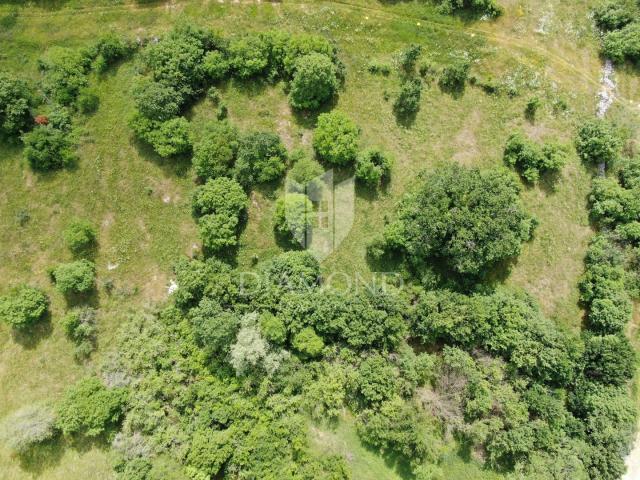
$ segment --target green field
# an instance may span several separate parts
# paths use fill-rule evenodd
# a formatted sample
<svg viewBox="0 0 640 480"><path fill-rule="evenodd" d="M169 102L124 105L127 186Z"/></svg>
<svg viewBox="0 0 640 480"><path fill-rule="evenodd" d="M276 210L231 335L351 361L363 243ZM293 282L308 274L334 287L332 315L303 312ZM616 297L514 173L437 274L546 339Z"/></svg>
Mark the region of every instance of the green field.
<svg viewBox="0 0 640 480"><path fill-rule="evenodd" d="M430 5L418 1L380 2L371 0L262 2L221 0L153 2L59 0L23 3L0 0L0 68L37 83L41 75L35 62L51 45L82 46L109 29L133 38L160 35L182 19L190 19L229 34L278 28L293 32L313 32L336 40L347 74L336 106L349 114L362 129L362 146L379 146L396 157L389 188L375 197L358 191L353 228L338 249L321 264L325 275L340 272L368 277L376 267L367 262L364 250L418 172L451 162L485 167L502 165L503 146L510 133L519 128L535 139L556 139L570 145L578 121L594 114L600 82L598 40L587 14L595 0L565 1L504 0L505 14L496 21L474 21L438 15ZM135 58L89 80L100 96L99 110L90 116L77 115L73 122L81 128L78 168L51 174L34 174L23 161L21 148L0 143L0 295L22 281L43 287L52 297L51 319L29 340L15 336L6 325L0 325L0 419L24 404L56 399L68 385L92 371L110 348L117 328L131 311L150 308L166 299L174 261L201 249L189 206L195 176L188 161L163 160L134 139L126 121L133 111L131 86L138 69ZM546 316L576 331L583 323L577 287L587 243L593 233L585 205L592 177L571 148L570 160L556 186L523 187L524 206L540 220L536 233L506 276L506 283L524 288L539 301ZM96 259L99 289L92 301L99 309L98 350L87 363L78 364L59 324L67 303L48 280L47 268L70 258L59 232L75 217L92 219L99 227L99 249ZM425 58L440 66L464 54L472 58L472 74L480 80L490 76L517 89L517 96L491 95L470 84L459 98L441 92L434 80L425 88L416 121L409 126L398 124L384 92L397 92L400 82L395 73L387 77L368 74L367 65L373 59L389 62L409 42L422 44ZM300 147L311 153L311 133L316 119L292 114L282 85L248 84L230 80L220 88L232 122L243 131L262 129L278 132L289 149ZM0 476L9 479L113 479L107 446L81 443L44 447L28 459L19 460L0 447ZM407 478L394 465L361 445L348 416L334 430L311 425L312 443L320 452L343 453L351 464L355 480ZM256 259L268 259L282 250L273 236L272 213L281 187L253 190L249 203L249 220L241 236L237 264L249 270ZM630 128L638 140L640 78L632 72L617 72L618 100L609 115ZM451 452L444 465L451 480L502 478ZM202 99L187 115L195 128L216 114L210 100ZM523 113L527 99L535 94L544 101L535 123L525 120ZM566 112L553 109L560 99L568 105ZM102 287L108 279L116 286L110 294ZM20 212L27 212L30 220L20 226Z"/></svg>

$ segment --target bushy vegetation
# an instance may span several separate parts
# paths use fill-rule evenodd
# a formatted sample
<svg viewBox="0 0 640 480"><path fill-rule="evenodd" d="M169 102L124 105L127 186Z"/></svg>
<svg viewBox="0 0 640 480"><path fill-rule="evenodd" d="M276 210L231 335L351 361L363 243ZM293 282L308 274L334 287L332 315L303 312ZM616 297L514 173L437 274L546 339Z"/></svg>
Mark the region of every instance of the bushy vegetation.
<svg viewBox="0 0 640 480"><path fill-rule="evenodd" d="M52 439L55 434L55 415L52 408L46 405L32 404L21 408L7 416L0 425L0 440L13 452L19 455L27 454L31 448L37 445Z"/></svg>
<svg viewBox="0 0 640 480"><path fill-rule="evenodd" d="M440 73L439 84L441 88L445 91L454 93L463 91L469 74L470 64L468 61L463 59L464 60L459 60L450 65L444 67Z"/></svg>
<svg viewBox="0 0 640 480"><path fill-rule="evenodd" d="M56 426L65 436L80 434L90 437L96 437L115 425L122 416L127 394L126 390L121 388L107 389L98 378L88 377L80 381L68 389L61 400L56 406Z"/></svg>
<svg viewBox="0 0 640 480"><path fill-rule="evenodd" d="M218 177L209 181L195 190L192 200L192 211L197 220L203 245L214 252L218 252L227 247L231 247L237 245L238 228L241 216L247 207L247 196L240 184L231 178L225 177Z"/></svg>
<svg viewBox="0 0 640 480"><path fill-rule="evenodd" d="M95 264L89 260L83 259L72 262L61 264L51 270L51 277L59 291L64 294L82 294L87 293L94 289L95 285Z"/></svg>
<svg viewBox="0 0 640 480"><path fill-rule="evenodd" d="M350 118L342 112L338 111L321 114L318 118L316 128L313 139L313 146L318 156L323 160L335 165L346 165L355 161L358 151L358 139L360 134L360 130Z"/></svg>
<svg viewBox="0 0 640 480"><path fill-rule="evenodd" d="M18 329L22 329L27 328L42 319L49 306L49 300L46 294L40 289L26 285L22 285L17 287L4 296L0 297L0 320L12 327Z"/></svg>
<svg viewBox="0 0 640 480"><path fill-rule="evenodd" d="M277 232L285 237L289 237L302 245L306 245L307 234L312 225L313 213L314 211L312 203L306 195L302 193L288 193L277 200L274 215L274 225Z"/></svg>
<svg viewBox="0 0 640 480"><path fill-rule="evenodd" d="M520 254L521 244L532 236L534 220L523 210L519 197L519 186L509 173L501 170L489 170L485 171L451 166L425 175L417 189L405 196L397 211L397 219L385 228L384 237L385 249L405 251L409 260L416 270L421 271L434 257L443 260L448 268L459 274L473 277L482 275L499 263Z"/></svg>
<svg viewBox="0 0 640 480"><path fill-rule="evenodd" d="M204 180L225 176L232 176L233 168L238 150L239 142L239 135L237 129L226 121L207 123L202 139L194 144L194 150L193 161L194 169L198 177Z"/></svg>
<svg viewBox="0 0 640 480"><path fill-rule="evenodd" d="M467 10L469 10L473 12L491 17L499 17L502 13L502 9L495 0L438 0L439 8L442 13L450 14L457 13Z"/></svg>
<svg viewBox="0 0 640 480"><path fill-rule="evenodd" d="M633 21L634 17L637 12L631 1L609 0L594 9L593 15L595 23L601 30L606 31L616 30L624 27Z"/></svg>
<svg viewBox="0 0 640 480"><path fill-rule="evenodd" d="M234 172L234 175L240 184L247 187L260 183L270 182L281 178L286 169L288 154L281 140L277 134L266 132L253 132L243 137L240 141Z"/></svg>
<svg viewBox="0 0 640 480"><path fill-rule="evenodd" d="M338 82L336 68L334 64L328 56L320 53L311 53L298 59L296 66L295 71L290 87L289 99L292 107L299 109L316 109L329 100L335 95L338 87Z"/></svg>
<svg viewBox="0 0 640 480"><path fill-rule="evenodd" d="M67 313L63 320L62 325L67 336L75 345L75 358L80 359L88 357L96 348L97 335L96 318L96 310L90 307L82 307L84 308L75 309Z"/></svg>
<svg viewBox="0 0 640 480"><path fill-rule="evenodd" d="M530 140L520 133L510 135L504 151L504 160L510 167L515 167L528 182L536 183L542 175L553 174L558 174L566 162L567 158L567 152L565 148L555 143L546 143L541 146Z"/></svg>
<svg viewBox="0 0 640 480"><path fill-rule="evenodd" d="M31 131L21 136L24 143L24 156L32 169L39 172L43 172L60 169L71 166L76 162L77 158L75 151L75 143L69 131L57 127L50 123L49 125L41 125L37 126Z"/></svg>
<svg viewBox="0 0 640 480"><path fill-rule="evenodd" d="M374 148L363 151L359 153L356 162L355 177L367 186L373 188L377 187L380 183L389 179L393 161L387 154L378 149Z"/></svg>
<svg viewBox="0 0 640 480"><path fill-rule="evenodd" d="M420 101L423 85L420 79L415 78L404 81L402 85L399 93L393 105L394 112L399 117L409 117L416 114L420 107Z"/></svg>
<svg viewBox="0 0 640 480"><path fill-rule="evenodd" d="M289 187L292 191L300 193L313 192L318 192L322 187L322 182L320 178L324 173L323 167L315 160L301 153L302 156L296 158L296 154L292 154L291 158L293 165L289 171L287 177L289 183Z"/></svg>
<svg viewBox="0 0 640 480"><path fill-rule="evenodd" d="M5 73L0 73L0 136L7 138L14 138L25 132L31 127L32 123L30 108L32 101L32 95L26 83Z"/></svg>
<svg viewBox="0 0 640 480"><path fill-rule="evenodd" d="M617 160L622 146L621 141L610 123L604 120L598 119L592 119L584 122L579 128L576 143L576 148L578 153L582 160L590 164L603 164L608 165Z"/></svg>
<svg viewBox="0 0 640 480"><path fill-rule="evenodd" d="M79 256L90 252L97 245L97 232L93 224L85 220L77 219L68 225L64 232L64 239L67 246L72 253Z"/></svg>
<svg viewBox="0 0 640 480"><path fill-rule="evenodd" d="M637 62L640 58L640 22L638 18L640 11L634 2L627 0L610 0L597 7L594 11L594 20L598 28L605 32L603 37L602 52L606 57L618 63L627 62Z"/></svg>

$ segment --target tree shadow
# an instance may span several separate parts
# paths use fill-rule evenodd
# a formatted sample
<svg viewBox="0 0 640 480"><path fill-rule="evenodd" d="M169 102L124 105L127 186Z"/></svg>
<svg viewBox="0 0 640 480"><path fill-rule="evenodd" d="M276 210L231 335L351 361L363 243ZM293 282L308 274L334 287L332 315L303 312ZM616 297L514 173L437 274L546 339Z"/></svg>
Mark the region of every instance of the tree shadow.
<svg viewBox="0 0 640 480"><path fill-rule="evenodd" d="M48 441L35 445L25 452L21 454L17 455L20 467L23 471L27 472L37 477L43 474L45 470L58 466L60 463L65 451L65 443L61 437L54 437Z"/></svg>
<svg viewBox="0 0 640 480"><path fill-rule="evenodd" d="M90 292L80 293L70 292L64 295L67 306L69 309L82 306L98 309L100 305L100 293L97 287L94 287Z"/></svg>
<svg viewBox="0 0 640 480"><path fill-rule="evenodd" d="M394 113L397 124L402 127L406 128L410 128L414 125L419 109L413 112L407 113L401 113L394 109Z"/></svg>
<svg viewBox="0 0 640 480"><path fill-rule="evenodd" d="M440 80L437 85L442 93L450 95L453 99L457 100L463 97L466 89L465 83L463 82L459 84L451 85L446 85Z"/></svg>
<svg viewBox="0 0 640 480"><path fill-rule="evenodd" d="M335 94L332 98L317 109L313 110L303 110L291 109L293 119L296 125L306 129L314 129L317 123L317 119L320 114L327 113L333 110L337 106L339 95Z"/></svg>
<svg viewBox="0 0 640 480"><path fill-rule="evenodd" d="M144 159L153 163L160 167L167 176L176 176L182 178L187 177L191 164L191 154L182 154L166 158L162 157L156 153L151 145L133 135L130 140L140 155Z"/></svg>
<svg viewBox="0 0 640 480"><path fill-rule="evenodd" d="M552 195L557 192L557 188L561 177L561 172L557 171L552 172L548 172L542 175L538 183L541 190L547 195Z"/></svg>
<svg viewBox="0 0 640 480"><path fill-rule="evenodd" d="M50 336L53 331L53 327L51 319L51 314L49 310L47 310L41 319L32 325L22 329L12 329L12 336L14 341L19 344L25 349L30 350L36 348L39 343Z"/></svg>

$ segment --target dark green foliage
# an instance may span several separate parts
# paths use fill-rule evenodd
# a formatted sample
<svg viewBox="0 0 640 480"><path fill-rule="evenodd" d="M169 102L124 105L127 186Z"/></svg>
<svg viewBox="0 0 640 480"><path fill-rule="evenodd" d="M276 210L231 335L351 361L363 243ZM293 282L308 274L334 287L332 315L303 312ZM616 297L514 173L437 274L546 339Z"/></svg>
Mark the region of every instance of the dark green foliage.
<svg viewBox="0 0 640 480"><path fill-rule="evenodd" d="M23 329L32 325L41 319L47 310L49 305L49 300L46 294L40 289L26 285L22 285L17 287L4 296L0 298L0 320L10 326L17 329Z"/></svg>
<svg viewBox="0 0 640 480"><path fill-rule="evenodd" d="M444 67L440 75L439 84L443 90L451 92L459 92L464 90L465 84L469 74L470 64L467 60L458 60L458 61L448 66Z"/></svg>
<svg viewBox="0 0 640 480"><path fill-rule="evenodd" d="M55 283L56 287L61 293L66 294L77 293L75 294L86 293L94 289L95 285L95 264L85 259L59 265L51 271L51 276Z"/></svg>
<svg viewBox="0 0 640 480"><path fill-rule="evenodd" d="M98 109L100 101L96 93L89 89L82 89L79 94L77 100L78 109L85 114L90 114L94 113Z"/></svg>
<svg viewBox="0 0 640 480"><path fill-rule="evenodd" d="M615 229L615 233L619 235L620 239L626 242L636 245L640 244L640 222L636 221L632 221L625 224L618 225Z"/></svg>
<svg viewBox="0 0 640 480"><path fill-rule="evenodd" d="M77 159L75 152L75 144L68 132L54 127L53 125L42 125L36 127L30 132L21 137L25 146L23 154L32 169L39 172L43 172L55 170L73 165Z"/></svg>
<svg viewBox="0 0 640 480"><path fill-rule="evenodd" d="M62 105L72 105L75 101L82 88L86 87L88 82L87 77L91 63L91 58L89 52L55 46L48 49L43 58L38 61L41 70L45 75L43 83L43 89L46 95L53 101Z"/></svg>
<svg viewBox="0 0 640 480"><path fill-rule="evenodd" d="M183 98L173 86L158 82L152 81L147 81L138 85L134 90L133 94L137 110L147 119L158 121L166 121L178 115L183 103Z"/></svg>
<svg viewBox="0 0 640 480"><path fill-rule="evenodd" d="M413 333L427 345L440 342L471 348L478 346L493 354L501 356L524 374L543 381L564 384L574 377L574 366L580 353L577 339L557 329L553 323L543 317L534 301L526 295L500 291L490 296L475 295L470 297L447 291L427 292L421 297L416 309Z"/></svg>
<svg viewBox="0 0 640 480"><path fill-rule="evenodd" d="M382 355L372 355L363 361L358 368L358 374L356 380L356 388L363 401L365 407L378 406L383 402L392 399L397 393L397 381L398 373L396 368Z"/></svg>
<svg viewBox="0 0 640 480"><path fill-rule="evenodd" d="M297 252L293 251L283 253L275 257L262 265L261 270L262 277L270 284L277 286L286 290L299 290L303 291L308 290L314 287L318 284L320 277L320 266L318 260L310 253L306 251Z"/></svg>
<svg viewBox="0 0 640 480"><path fill-rule="evenodd" d="M534 96L529 99L525 107L525 117L530 120L534 120L537 112L540 107L542 103L538 96Z"/></svg>
<svg viewBox="0 0 640 480"><path fill-rule="evenodd" d="M615 179L609 178L594 178L592 185L592 189L589 198L591 217L604 225L612 225L634 221L640 218L640 189L624 189Z"/></svg>
<svg viewBox="0 0 640 480"><path fill-rule="evenodd" d="M229 46L229 52L230 64L234 75L242 79L245 79L265 73L269 64L269 45L264 36L256 34L249 34L232 40Z"/></svg>
<svg viewBox="0 0 640 480"><path fill-rule="evenodd" d="M218 260L210 258L205 261L182 258L176 264L174 268L178 289L173 294L176 304L181 308L186 308L196 306L206 293L225 307L235 302L238 288L235 282L236 275L232 275L230 267Z"/></svg>
<svg viewBox="0 0 640 480"><path fill-rule="evenodd" d="M286 170L287 152L278 135L270 132L254 132L242 138L239 145L235 169L235 177L239 183L246 187L249 187L259 183L263 183L273 181L281 177Z"/></svg>
<svg viewBox="0 0 640 480"><path fill-rule="evenodd" d="M396 115L400 117L408 117L416 114L420 107L420 101L423 84L421 80L417 78L409 79L403 82L399 93L394 103L393 108Z"/></svg>
<svg viewBox="0 0 640 480"><path fill-rule="evenodd" d="M413 406L398 398L394 398L382 404L379 410L366 410L358 418L357 428L359 434L363 441L385 452L395 452L410 460L418 461L428 457L434 458L439 447L441 441L435 429L426 427L423 413Z"/></svg>
<svg viewBox="0 0 640 480"><path fill-rule="evenodd" d="M398 222L386 227L387 234L398 239L397 243L405 250L414 265L419 266L435 257L444 260L449 268L460 274L477 276L483 274L498 263L519 254L522 243L530 238L533 230L533 219L523 211L519 197L519 186L509 173L501 170L481 170L450 166L425 175L418 187L404 198L398 210Z"/></svg>
<svg viewBox="0 0 640 480"><path fill-rule="evenodd" d="M306 244L306 236L312 225L314 208L312 203L306 195L301 193L288 193L278 199L276 203L274 217L274 227L279 234L290 237L302 244Z"/></svg>
<svg viewBox="0 0 640 480"><path fill-rule="evenodd" d="M334 111L319 115L313 139L313 146L318 156L323 160L336 165L346 165L352 163L356 158L358 151L358 138L360 134L360 130L350 118L340 111Z"/></svg>
<svg viewBox="0 0 640 480"><path fill-rule="evenodd" d="M63 320L62 325L68 338L75 344L75 354L76 358L80 359L88 357L96 348L97 333L96 320L96 310L90 307L86 307L68 312Z"/></svg>
<svg viewBox="0 0 640 480"><path fill-rule="evenodd" d="M193 195L192 202L192 212L195 217L211 214L221 214L225 213L230 215L239 216L246 209L248 200L247 195L239 184L235 180L225 177L221 177L210 180L205 184L196 188Z"/></svg>
<svg viewBox="0 0 640 480"><path fill-rule="evenodd" d="M604 120L596 119L586 121L579 127L576 142L576 148L579 156L586 162L594 165L602 163L606 164L610 164L618 158L622 144L617 134L612 125Z"/></svg>
<svg viewBox="0 0 640 480"><path fill-rule="evenodd" d="M341 72L342 66L337 57L337 49L330 41L318 35L302 34L291 36L284 47L284 54L281 58L282 69L285 77L293 77L298 59L306 55L314 53L323 54L330 58L336 66L338 76L341 76ZM274 43L272 36L272 44Z"/></svg>
<svg viewBox="0 0 640 480"><path fill-rule="evenodd" d="M202 139L198 142L194 144L194 149L193 162L195 171L199 178L206 179L232 175L232 171L239 145L239 137L237 129L229 123L225 121L207 123Z"/></svg>
<svg viewBox="0 0 640 480"><path fill-rule="evenodd" d="M108 33L100 38L89 50L89 54L93 59L93 68L99 73L103 73L107 68L128 57L135 51L135 44L127 39L112 33Z"/></svg>
<svg viewBox="0 0 640 480"><path fill-rule="evenodd" d="M442 13L449 14L458 13L465 10L470 10L479 14L483 14L492 17L499 17L502 13L502 9L495 0L438 0L439 8Z"/></svg>
<svg viewBox="0 0 640 480"><path fill-rule="evenodd" d="M5 136L10 137L17 136L29 129L32 123L30 111L31 97L31 93L25 82L4 73L0 73L0 136Z"/></svg>
<svg viewBox="0 0 640 480"><path fill-rule="evenodd" d="M320 178L324 173L324 169L317 161L306 156L295 159L292 153L291 158L294 163L287 176L288 186L292 191L303 193L318 192L324 184Z"/></svg>
<svg viewBox="0 0 640 480"><path fill-rule="evenodd" d="M597 332L604 334L622 333L632 314L632 305L629 299L622 293L611 298L595 298L591 304L589 314L589 328Z"/></svg>
<svg viewBox="0 0 640 480"><path fill-rule="evenodd" d="M335 95L338 85L336 70L335 66L329 57L320 53L313 53L300 57L297 61L294 75L290 85L289 99L291 106L297 109L316 109L329 100Z"/></svg>
<svg viewBox="0 0 640 480"><path fill-rule="evenodd" d="M188 464L195 467L209 478L219 473L221 469L231 456L233 452L232 435L234 433L232 429L218 431L207 429L195 431L186 460Z"/></svg>
<svg viewBox="0 0 640 480"><path fill-rule="evenodd" d="M621 29L607 33L603 41L603 54L614 61L621 63L625 61L636 62L640 59L640 22L635 22L627 25Z"/></svg>
<svg viewBox="0 0 640 480"><path fill-rule="evenodd" d="M616 30L621 28L632 22L637 12L630 1L609 0L594 9L593 14L594 20L599 29L605 31Z"/></svg>
<svg viewBox="0 0 640 480"><path fill-rule="evenodd" d="M219 303L215 299L204 298L197 307L191 310L189 314L190 320L193 327L196 341L200 346L208 355L224 357L228 352L230 347L234 342L237 333L240 327L240 321L237 315L231 312L223 310Z"/></svg>
<svg viewBox="0 0 640 480"><path fill-rule="evenodd" d="M230 68L229 62L223 53L217 50L208 52L204 57L202 66L204 74L209 81L217 81L223 79L227 74Z"/></svg>
<svg viewBox="0 0 640 480"><path fill-rule="evenodd" d="M157 154L163 157L169 157L190 152L192 147L191 132L189 122L183 117L177 117L164 121L159 121L151 120L137 113L131 120L130 125L136 135L151 145Z"/></svg>
<svg viewBox="0 0 640 480"><path fill-rule="evenodd" d="M198 229L204 247L214 252L220 252L226 248L236 246L238 241L238 233L239 219L237 216L225 212L217 214L208 214L203 216L198 219Z"/></svg>
<svg viewBox="0 0 640 480"><path fill-rule="evenodd" d="M422 52L422 46L415 44L410 44L402 51L398 57L398 63L401 69L406 73L410 73L414 71L416 63L420 56Z"/></svg>
<svg viewBox="0 0 640 480"><path fill-rule="evenodd" d="M287 331L284 322L278 317L269 312L266 312L260 315L260 330L264 337L271 342L279 345L284 343L287 338Z"/></svg>
<svg viewBox="0 0 640 480"><path fill-rule="evenodd" d="M355 178L369 187L373 188L377 187L380 183L389 179L390 174L393 161L387 154L376 148L372 148L359 153L356 162Z"/></svg>
<svg viewBox="0 0 640 480"><path fill-rule="evenodd" d="M324 344L321 337L319 337L311 327L305 327L293 336L291 343L293 348L305 358L316 358L321 354L324 347Z"/></svg>
<svg viewBox="0 0 640 480"><path fill-rule="evenodd" d="M384 76L388 76L391 72L391 68L389 64L376 61L372 61L368 64L367 69L371 74L380 74Z"/></svg>
<svg viewBox="0 0 640 480"><path fill-rule="evenodd" d="M97 245L97 232L93 224L85 220L76 219L68 225L63 234L65 242L70 251L75 255L81 255L89 253Z"/></svg>
<svg viewBox="0 0 640 480"><path fill-rule="evenodd" d="M558 173L566 162L567 156L567 152L562 146L552 143L547 143L541 146L528 139L522 133L511 134L508 140L504 152L504 160L510 166L518 169L526 180L533 183L537 182L541 175L552 173Z"/></svg>
<svg viewBox="0 0 640 480"><path fill-rule="evenodd" d="M623 385L634 376L635 368L635 353L627 338L619 334L617 335L591 336L586 340L585 347L585 375L594 380L609 385Z"/></svg>
<svg viewBox="0 0 640 480"><path fill-rule="evenodd" d="M126 399L126 390L119 388L107 389L98 378L90 377L80 381L66 390L63 399L58 403L56 408L57 416L56 425L64 435L84 434L88 437L94 437L100 435L108 428L116 424L123 414L123 409Z"/></svg>

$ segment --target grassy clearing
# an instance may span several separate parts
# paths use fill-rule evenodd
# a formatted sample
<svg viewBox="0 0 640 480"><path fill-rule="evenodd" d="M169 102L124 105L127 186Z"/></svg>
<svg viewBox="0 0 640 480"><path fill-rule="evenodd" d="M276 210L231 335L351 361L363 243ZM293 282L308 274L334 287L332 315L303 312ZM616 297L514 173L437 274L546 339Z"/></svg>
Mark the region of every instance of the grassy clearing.
<svg viewBox="0 0 640 480"><path fill-rule="evenodd" d="M346 85L336 105L362 126L362 146L378 146L392 153L396 160L389 189L376 195L358 190L353 228L343 243L322 265L325 272L371 275L364 250L418 172L450 161L486 167L502 164L502 147L513 129L522 129L534 138L571 141L576 121L593 113L599 78L597 43L585 13L592 2L528 1L504 0L506 14L496 23L440 17L424 2L379 3L361 0L346 2L292 2L254 4L207 1L144 4L69 0L22 8L10 2L0 2L0 67L38 82L36 59L51 45L82 46L102 30L112 29L134 37L160 34L181 18L192 18L230 33L271 28L320 33L337 41L347 71ZM0 144L0 291L27 280L47 289L53 299L51 320L30 343L12 337L7 328L0 325L0 418L25 403L55 398L69 384L91 370L94 364L78 365L59 325L66 304L47 281L46 268L69 259L60 232L76 216L93 220L99 228L100 247L96 259L99 283L111 278L116 288L111 296L102 288L92 301L100 308L99 347L94 362L109 348L113 332L130 310L147 306L164 299L174 259L197 250L197 236L188 205L194 179L187 162L163 161L133 141L125 120L131 111L131 85L136 63L129 62L93 81L102 102L95 115L75 119L82 128L78 170L40 177L24 166L19 148ZM524 189L524 202L541 221L533 241L527 245L506 282L525 288L538 298L546 314L575 329L581 322L576 286L586 245L591 234L584 205L591 177L573 154L554 191L544 186ZM474 58L472 74L518 85L522 94L514 98L491 96L470 85L459 99L441 92L434 81L424 90L419 114L411 126L397 124L383 92L393 95L399 87L398 76L373 76L365 71L370 59L391 62L395 53L410 41L424 44L425 57L439 66L467 52ZM231 82L220 87L232 121L242 130L263 129L277 131L289 148L301 147L311 154L312 127L316 118L292 115L281 85L253 85ZM21 462L0 449L0 467L8 478L112 478L106 453L99 445L77 445ZM252 192L248 225L242 235L238 265L250 269L255 254L262 260L281 251L273 236L272 212L281 187L271 186ZM385 461L360 445L350 420L345 420L320 443L326 448L346 448L354 454L354 478L401 478ZM638 79L622 71L619 75L621 101L612 113L630 126L637 122ZM451 479L484 478L476 465L465 463L452 452L448 465ZM534 125L522 116L527 98L535 93L545 101ZM208 100L201 101L189 114L195 128L216 112ZM551 105L559 99L566 101L569 111L556 113ZM16 216L25 210L31 219L21 228Z"/></svg>

